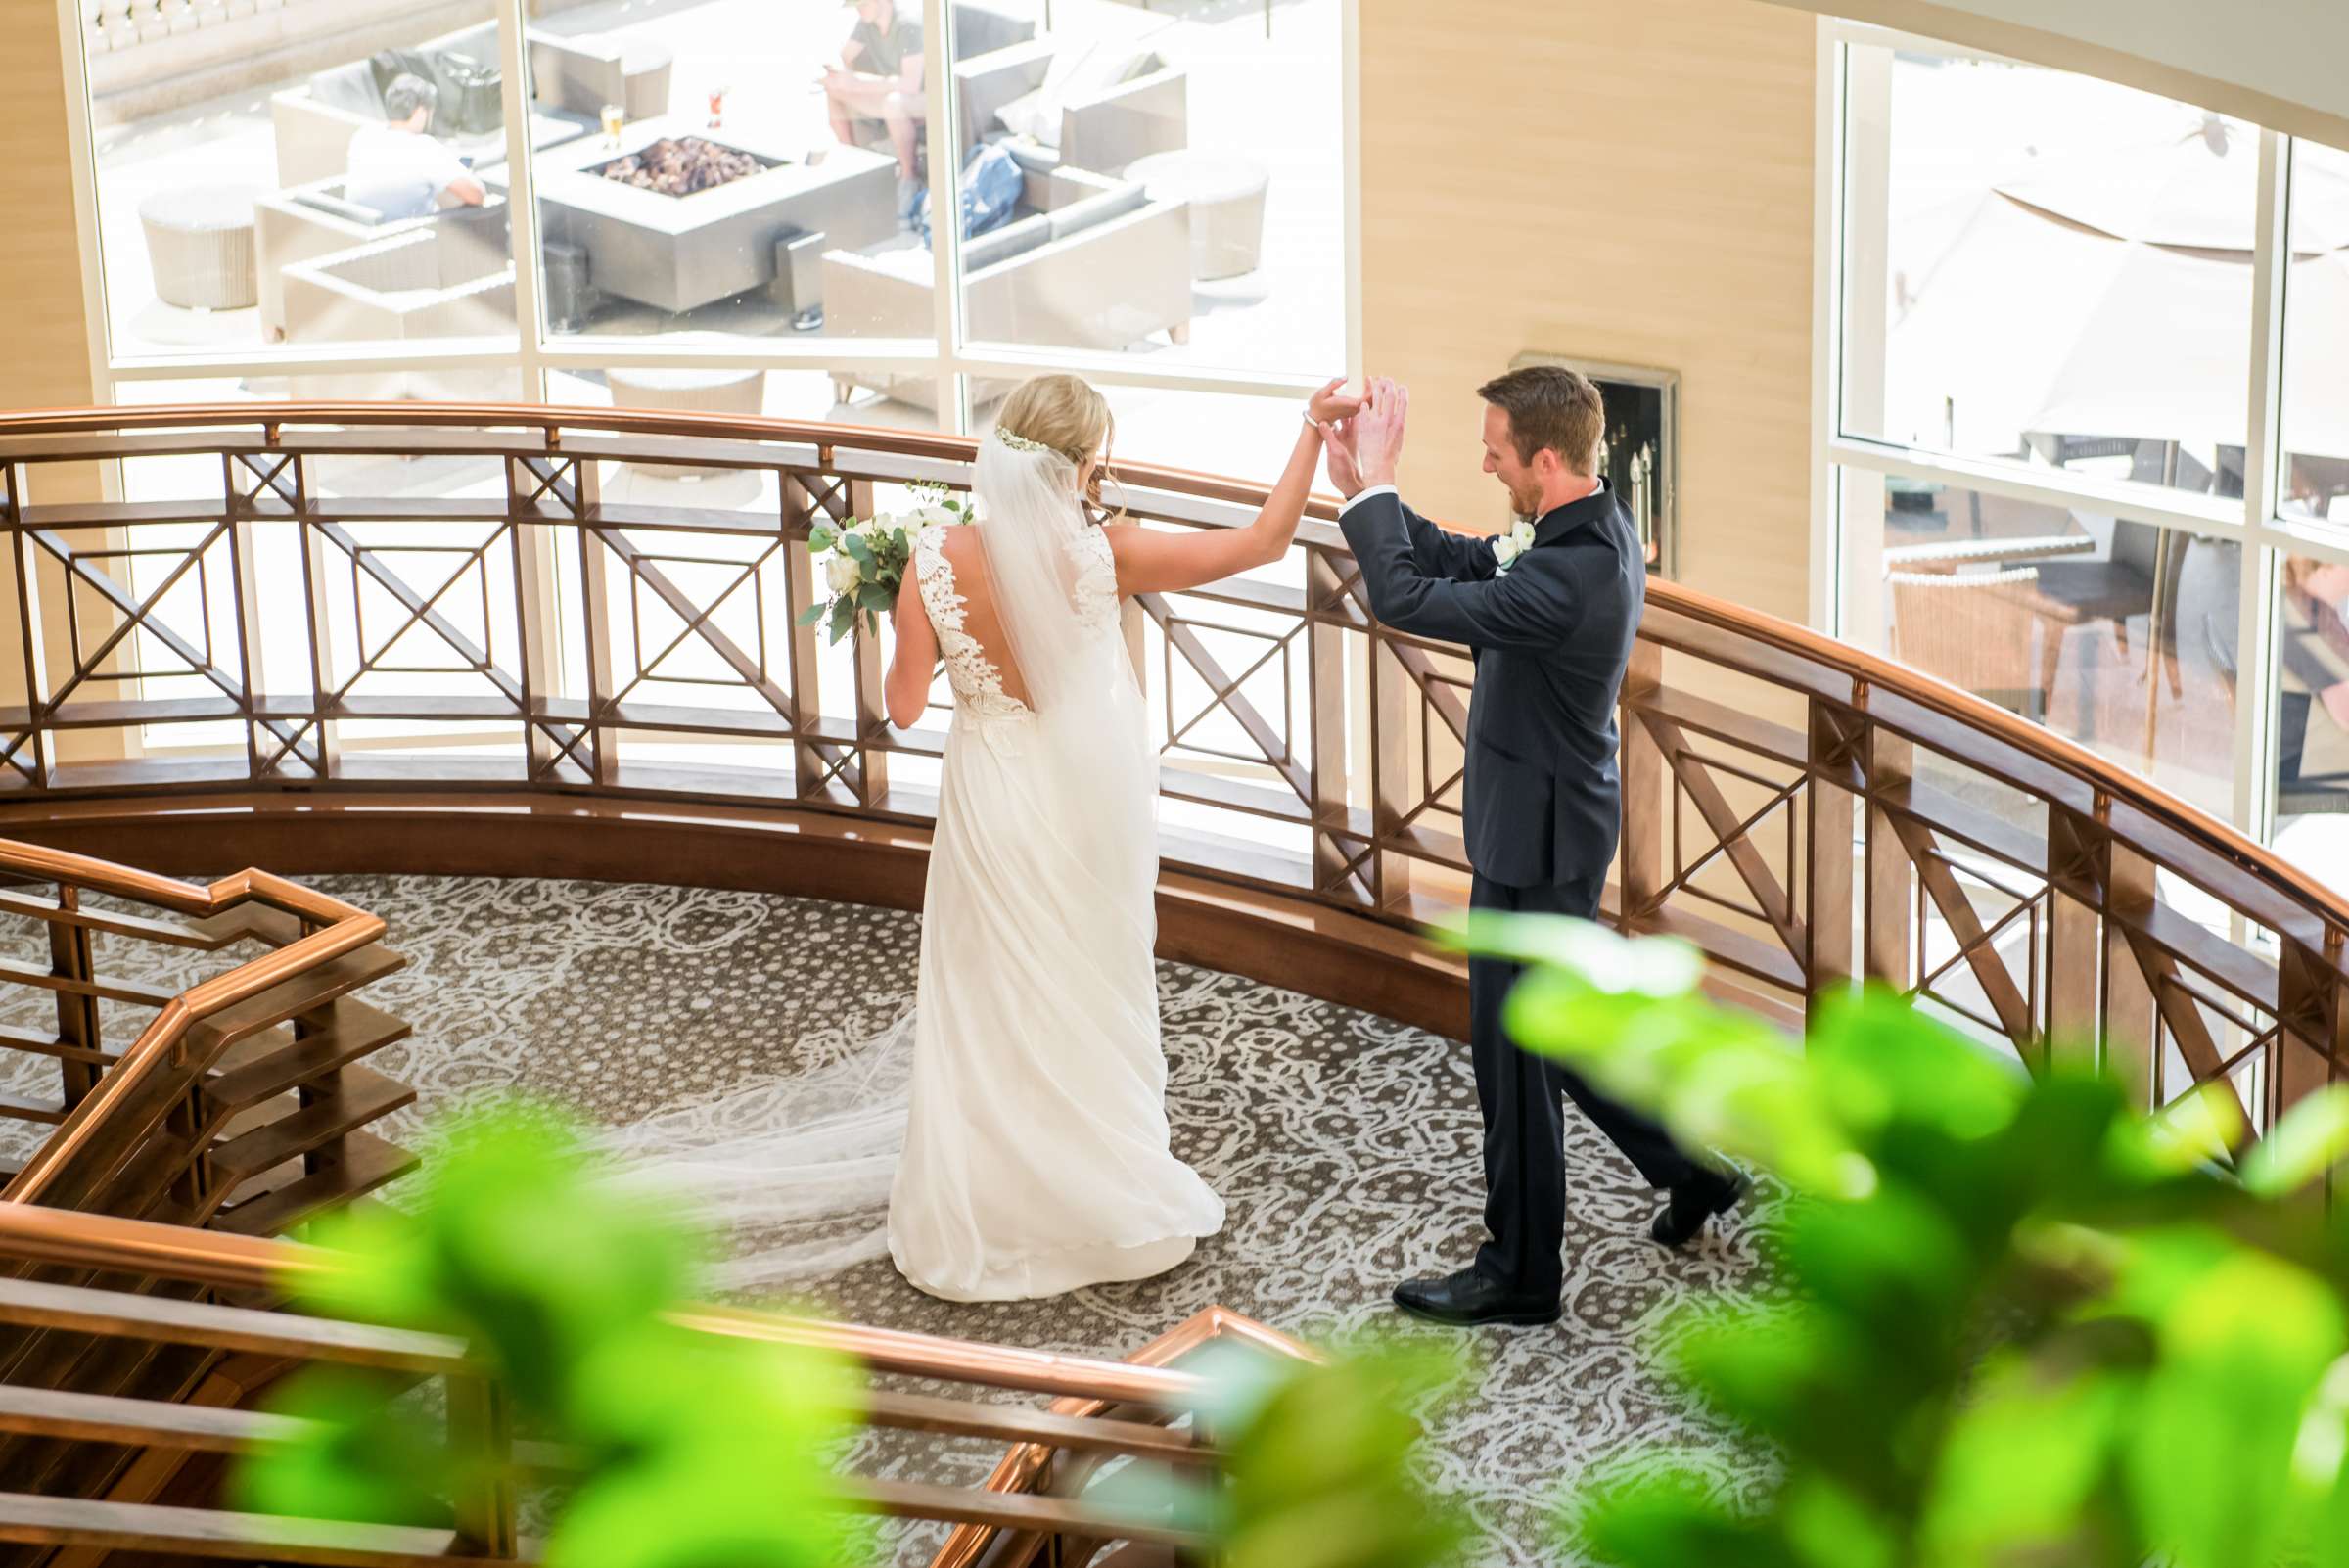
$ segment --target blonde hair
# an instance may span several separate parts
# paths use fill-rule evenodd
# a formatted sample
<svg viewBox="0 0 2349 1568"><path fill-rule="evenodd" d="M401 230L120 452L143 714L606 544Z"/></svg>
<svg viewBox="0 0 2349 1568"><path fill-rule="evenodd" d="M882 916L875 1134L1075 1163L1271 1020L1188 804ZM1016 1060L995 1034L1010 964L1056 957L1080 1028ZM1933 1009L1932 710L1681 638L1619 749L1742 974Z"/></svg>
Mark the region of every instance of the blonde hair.
<svg viewBox="0 0 2349 1568"><path fill-rule="evenodd" d="M1064 373L1043 373L1028 379L1009 394L997 414L996 429L1043 445L1067 458L1080 471L1099 460L1086 488L1086 498L1098 504L1100 481L1106 470L1115 424L1108 403L1101 393L1082 378Z"/></svg>

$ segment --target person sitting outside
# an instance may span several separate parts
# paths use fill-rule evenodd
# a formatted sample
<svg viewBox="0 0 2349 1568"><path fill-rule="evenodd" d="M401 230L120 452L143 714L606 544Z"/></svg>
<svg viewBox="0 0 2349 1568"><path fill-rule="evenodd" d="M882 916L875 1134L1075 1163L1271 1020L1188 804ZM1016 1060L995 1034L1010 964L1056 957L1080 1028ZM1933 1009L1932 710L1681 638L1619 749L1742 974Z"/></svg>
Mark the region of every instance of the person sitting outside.
<svg viewBox="0 0 2349 1568"><path fill-rule="evenodd" d="M387 122L384 126L362 126L349 143L345 190L346 200L378 212L385 222L428 215L443 204L477 206L484 202L486 193L464 161L428 132L438 99L438 88L410 72L393 77L384 93Z"/></svg>
<svg viewBox="0 0 2349 1568"><path fill-rule="evenodd" d="M842 65L827 67L822 79L832 129L841 142L857 145L857 121L879 119L885 126L898 164L898 209L900 222L911 223L924 189L919 177L918 151L925 113L923 36L918 4L900 12L897 0L845 0L857 11L858 21L843 48Z"/></svg>

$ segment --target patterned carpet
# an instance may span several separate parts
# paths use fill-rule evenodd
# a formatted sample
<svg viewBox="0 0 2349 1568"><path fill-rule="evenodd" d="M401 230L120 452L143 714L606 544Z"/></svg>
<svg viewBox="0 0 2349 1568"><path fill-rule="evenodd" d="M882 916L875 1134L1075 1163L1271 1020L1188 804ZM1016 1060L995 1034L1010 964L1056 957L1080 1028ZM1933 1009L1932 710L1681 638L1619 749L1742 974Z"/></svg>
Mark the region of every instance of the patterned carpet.
<svg viewBox="0 0 2349 1568"><path fill-rule="evenodd" d="M955 1307L918 1294L883 1261L847 1270L816 1293L827 1309L855 1321L1050 1349L1120 1356L1202 1308L1218 1303L1311 1339L1386 1326L1428 1335L1387 1305L1395 1280L1463 1265L1478 1239L1477 1115L1465 1046L1377 1017L1219 973L1162 963L1160 981L1175 1147L1230 1204L1226 1228L1171 1275L1042 1302ZM417 1033L374 1063L420 1089L420 1107L395 1120L392 1136L476 1091L513 1086L564 1098L616 1127L677 1103L806 1066L886 1026L910 998L920 922L914 914L758 895L636 885L341 876L317 885L386 918L411 967L369 991L369 1000L411 1019ZM1644 1238L1654 1200L1597 1133L1570 1112L1570 1211L1564 1319L1556 1327L1491 1331L1475 1338L1482 1364L1469 1396L1431 1412L1433 1483L1462 1498L1489 1535L1480 1561L1522 1565L1565 1560L1550 1519L1557 1497L1590 1464L1631 1449L1667 1444L1698 1458L1733 1494L1757 1486L1767 1471L1651 1376L1643 1328L1664 1305L1695 1294L1768 1289L1756 1253L1759 1226L1742 1216L1684 1255L1667 1253ZM977 1480L996 1455L984 1445L891 1437L868 1441L858 1465L881 1475ZM107 942L101 968L179 982L197 967ZM892 1532L897 1561L924 1561L938 1532Z"/></svg>

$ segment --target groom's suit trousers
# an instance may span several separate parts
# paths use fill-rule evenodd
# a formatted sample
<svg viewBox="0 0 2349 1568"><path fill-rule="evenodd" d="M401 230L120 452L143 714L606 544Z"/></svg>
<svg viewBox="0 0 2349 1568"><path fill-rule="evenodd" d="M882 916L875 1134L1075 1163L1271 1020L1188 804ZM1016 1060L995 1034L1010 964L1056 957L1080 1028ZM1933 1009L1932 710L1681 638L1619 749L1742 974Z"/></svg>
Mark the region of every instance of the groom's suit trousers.
<svg viewBox="0 0 2349 1568"><path fill-rule="evenodd" d="M1555 1297L1561 1287L1565 1193L1563 1099L1569 1099L1616 1145L1653 1187L1669 1187L1696 1178L1703 1171L1655 1121L1601 1094L1566 1066L1518 1048L1502 1027L1503 1004L1523 966L1508 960L1479 956L1470 960L1470 1044L1483 1126L1487 1239L1476 1259L1477 1272L1530 1296ZM1476 875L1470 896L1473 907L1596 918L1604 866L1586 878L1565 884L1511 888Z"/></svg>

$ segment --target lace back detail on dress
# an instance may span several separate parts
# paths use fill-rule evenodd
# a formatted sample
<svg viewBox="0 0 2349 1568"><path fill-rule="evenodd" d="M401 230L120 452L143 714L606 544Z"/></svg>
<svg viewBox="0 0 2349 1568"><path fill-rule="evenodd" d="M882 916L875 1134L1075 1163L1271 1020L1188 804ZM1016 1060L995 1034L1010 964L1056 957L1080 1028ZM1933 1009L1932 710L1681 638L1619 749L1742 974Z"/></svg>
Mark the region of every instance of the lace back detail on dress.
<svg viewBox="0 0 2349 1568"><path fill-rule="evenodd" d="M1115 554L1106 531L1097 526L1085 529L1079 536L1078 550L1082 552L1074 583L1079 619L1090 630L1114 629L1119 623L1121 609L1117 585Z"/></svg>
<svg viewBox="0 0 2349 1568"><path fill-rule="evenodd" d="M941 650L958 709L982 716L1013 716L1028 714L1027 706L1005 693L1000 672L965 628L966 602L956 585L951 564L943 553L943 526L926 530L916 536L912 557L924 603L939 638Z"/></svg>

